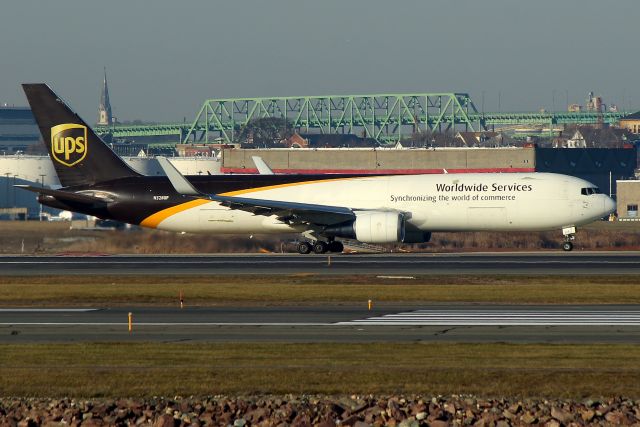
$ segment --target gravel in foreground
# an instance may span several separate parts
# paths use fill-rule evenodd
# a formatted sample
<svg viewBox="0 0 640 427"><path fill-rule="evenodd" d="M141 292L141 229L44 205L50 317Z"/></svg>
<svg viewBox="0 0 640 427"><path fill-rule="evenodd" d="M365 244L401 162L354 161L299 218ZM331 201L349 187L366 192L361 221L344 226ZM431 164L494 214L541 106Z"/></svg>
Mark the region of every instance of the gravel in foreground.
<svg viewBox="0 0 640 427"><path fill-rule="evenodd" d="M469 396L429 397L373 396L359 396L341 397L284 395L286 396L257 396L242 398L218 396L200 399L192 398L167 398L99 400L0 398L0 426L52 426L56 425L87 426L119 425L188 426L214 425L239 427L246 426L315 426L319 427L338 426L396 426L403 427L426 426L492 426L501 427L523 425L565 426L578 425L638 425L640 421L640 402L618 398L582 401L529 399L485 399Z"/></svg>

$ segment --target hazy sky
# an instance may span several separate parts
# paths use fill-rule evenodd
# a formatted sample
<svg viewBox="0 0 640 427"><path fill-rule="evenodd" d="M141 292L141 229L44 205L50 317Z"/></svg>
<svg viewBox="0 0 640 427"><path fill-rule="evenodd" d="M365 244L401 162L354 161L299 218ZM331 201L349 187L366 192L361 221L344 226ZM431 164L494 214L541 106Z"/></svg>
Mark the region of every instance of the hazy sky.
<svg viewBox="0 0 640 427"><path fill-rule="evenodd" d="M583 103L590 90L602 95L606 104L615 103L627 109L640 109L640 36L638 32L640 0L541 0L531 1L509 0L254 0L135 1L129 0L6 0L0 7L0 103L27 105L19 83L46 81L91 124L96 120L103 66L107 68L113 112L121 120L191 121L206 98L416 92L469 92L480 110L484 93L484 110L496 111L499 92L502 111L552 109L555 91L555 109L565 109L567 90L570 102Z"/></svg>

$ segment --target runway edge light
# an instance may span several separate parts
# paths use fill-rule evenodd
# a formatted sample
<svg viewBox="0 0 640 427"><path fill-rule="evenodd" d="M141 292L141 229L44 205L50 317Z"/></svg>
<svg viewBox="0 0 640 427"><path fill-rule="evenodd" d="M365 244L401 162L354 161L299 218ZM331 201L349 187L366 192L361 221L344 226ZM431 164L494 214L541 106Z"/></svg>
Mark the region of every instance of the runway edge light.
<svg viewBox="0 0 640 427"><path fill-rule="evenodd" d="M132 331L132 319L133 315L132 312L129 312L128 315L128 330L130 334Z"/></svg>

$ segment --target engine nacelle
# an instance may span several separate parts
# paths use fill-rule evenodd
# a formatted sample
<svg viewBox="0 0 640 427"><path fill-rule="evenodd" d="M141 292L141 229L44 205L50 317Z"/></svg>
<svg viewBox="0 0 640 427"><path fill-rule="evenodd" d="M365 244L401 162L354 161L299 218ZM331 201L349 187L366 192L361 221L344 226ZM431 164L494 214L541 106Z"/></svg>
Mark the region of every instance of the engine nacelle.
<svg viewBox="0 0 640 427"><path fill-rule="evenodd" d="M369 212L365 211L356 213L356 219L353 226L356 239L361 242L368 243L385 243L402 242L404 238L404 233L405 229L404 224L404 216L395 212L379 212L373 211Z"/></svg>
<svg viewBox="0 0 640 427"><path fill-rule="evenodd" d="M355 239L364 243L387 243L402 242L404 238L405 228L405 223L404 216L396 212L366 211L356 212L356 219L352 222L340 224L328 227L323 232L325 235Z"/></svg>
<svg viewBox="0 0 640 427"><path fill-rule="evenodd" d="M323 234L327 236L348 238L357 240L364 243L394 243L398 242L407 243L426 243L430 241L431 237L431 232L421 230L405 221L404 215L396 212L372 211L356 211L356 220L334 225L328 227L323 230Z"/></svg>

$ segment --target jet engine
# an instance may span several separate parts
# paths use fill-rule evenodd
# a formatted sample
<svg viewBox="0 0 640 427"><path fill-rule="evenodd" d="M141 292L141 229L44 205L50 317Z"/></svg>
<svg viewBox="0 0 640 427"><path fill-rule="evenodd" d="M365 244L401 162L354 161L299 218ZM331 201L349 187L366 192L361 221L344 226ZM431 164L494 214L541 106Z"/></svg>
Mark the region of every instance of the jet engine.
<svg viewBox="0 0 640 427"><path fill-rule="evenodd" d="M403 214L395 212L371 211L356 211L356 220L327 227L323 230L323 234L327 236L355 239L364 243L393 243L397 242L408 243L425 243L430 241L431 236L431 232L421 230L406 222Z"/></svg>
<svg viewBox="0 0 640 427"><path fill-rule="evenodd" d="M365 211L356 212L356 219L350 222L327 227L322 233L328 236L351 238L366 243L385 243L402 242L404 238L405 228L405 220L402 214L395 212Z"/></svg>

